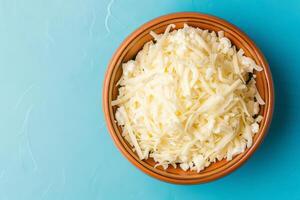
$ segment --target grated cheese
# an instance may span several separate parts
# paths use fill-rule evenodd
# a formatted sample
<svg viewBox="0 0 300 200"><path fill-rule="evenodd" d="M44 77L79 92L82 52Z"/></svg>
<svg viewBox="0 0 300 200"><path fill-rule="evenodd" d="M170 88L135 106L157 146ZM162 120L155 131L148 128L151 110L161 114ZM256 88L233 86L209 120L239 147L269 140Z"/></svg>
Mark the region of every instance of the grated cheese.
<svg viewBox="0 0 300 200"><path fill-rule="evenodd" d="M234 156L243 152L252 145L254 134L258 132L262 116L254 117L258 115L261 105L265 104L255 85L255 76L248 80L248 73L263 70L250 58L245 56L243 49L237 50L225 36L223 30L217 33L191 27L185 24L184 28L171 31L176 26L171 23L163 34L150 33L156 42L151 41L145 44L142 50L138 52L135 60L131 60L122 65L123 73L118 83L119 89L119 94L116 100L112 101L112 106L118 106L115 116L118 125L122 127L122 134L131 145L140 159L153 158L157 166L162 166L165 170L170 164L174 167L178 166L183 170L194 170L199 172L212 163L222 159L231 160Z"/></svg>

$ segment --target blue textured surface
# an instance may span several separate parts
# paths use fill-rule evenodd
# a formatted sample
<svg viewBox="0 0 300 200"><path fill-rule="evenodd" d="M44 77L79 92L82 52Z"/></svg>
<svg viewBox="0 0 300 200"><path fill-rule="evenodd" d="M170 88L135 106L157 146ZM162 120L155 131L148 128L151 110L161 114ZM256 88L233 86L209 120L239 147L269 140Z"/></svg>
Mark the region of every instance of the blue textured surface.
<svg viewBox="0 0 300 200"><path fill-rule="evenodd" d="M48 200L65 199L70 200L93 199L142 199L146 200L159 199L271 199L300 199L299 187L300 183L299 134L300 126L299 105L300 41L299 36L300 2L296 0L290 1L249 1L241 0L161 1L117 0L113 1L97 0L0 0L0 191L0 200ZM125 37L142 24L160 15L180 11L196 11L212 14L225 19L238 26L250 36L262 50L268 59L272 71L275 84L276 100L273 122L268 135L261 147L247 163L230 175L217 181L202 185L186 186L174 185L158 181L144 174L129 163L120 153L114 145L106 129L101 106L102 86L106 67L114 51Z"/></svg>

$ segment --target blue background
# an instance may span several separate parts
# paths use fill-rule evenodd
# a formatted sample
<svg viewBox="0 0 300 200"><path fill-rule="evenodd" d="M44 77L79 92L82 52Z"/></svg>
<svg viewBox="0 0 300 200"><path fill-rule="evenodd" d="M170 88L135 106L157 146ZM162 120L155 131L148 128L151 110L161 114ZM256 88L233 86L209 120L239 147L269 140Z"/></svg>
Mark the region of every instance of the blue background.
<svg viewBox="0 0 300 200"><path fill-rule="evenodd" d="M0 200L48 200L64 199L68 200L95 199L142 199L146 200L159 199L203 199L207 200L220 199L300 199L300 186L299 131L300 126L299 105L300 41L299 37L300 1L278 1L270 0L256 1L234 0L164 1L116 0L0 0L0 185ZM259 149L249 161L235 172L224 178L207 184L188 186L174 185L156 180L144 174L128 162L117 149L107 131L102 111L102 86L107 65L113 53L124 38L143 23L161 15L180 11L195 11L207 13L221 17L238 26L250 36L263 51L269 62L275 84L276 102L273 120L269 134Z"/></svg>

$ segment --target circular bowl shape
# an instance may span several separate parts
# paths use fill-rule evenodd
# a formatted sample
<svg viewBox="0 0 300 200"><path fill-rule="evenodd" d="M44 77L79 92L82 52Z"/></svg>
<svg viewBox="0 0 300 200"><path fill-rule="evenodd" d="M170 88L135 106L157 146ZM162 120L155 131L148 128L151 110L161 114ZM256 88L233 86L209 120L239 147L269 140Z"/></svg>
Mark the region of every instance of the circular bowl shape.
<svg viewBox="0 0 300 200"><path fill-rule="evenodd" d="M149 175L158 179L169 182L179 184L191 184L208 182L224 176L236 169L250 157L260 144L266 134L271 121L273 111L274 99L273 84L270 70L268 64L260 50L256 46L243 32L233 25L219 18L204 14L187 12L189 13L175 13L159 17L143 25L131 34L121 45L115 53L108 67L105 78L103 92L103 108L108 129L116 145L127 159L138 168ZM175 24L177 29L182 28L185 22L191 26L214 31L224 30L225 34L238 49L242 48L245 52L245 55L254 59L257 64L263 67L263 71L257 72L256 85L261 96L265 100L266 104L260 108L260 114L264 117L260 124L260 128L259 132L255 134L252 146L241 154L237 155L230 161L222 160L212 164L199 173L192 171L184 171L179 168L174 168L170 166L166 171L160 167L154 168L155 163L153 159L140 160L127 141L121 135L122 129L117 125L114 114L116 110L117 106L112 106L111 101L116 99L118 92L118 88L116 84L122 74L122 69L121 64L135 58L135 56L142 48L144 44L152 39L149 33L151 31L158 33L163 33L168 24Z"/></svg>

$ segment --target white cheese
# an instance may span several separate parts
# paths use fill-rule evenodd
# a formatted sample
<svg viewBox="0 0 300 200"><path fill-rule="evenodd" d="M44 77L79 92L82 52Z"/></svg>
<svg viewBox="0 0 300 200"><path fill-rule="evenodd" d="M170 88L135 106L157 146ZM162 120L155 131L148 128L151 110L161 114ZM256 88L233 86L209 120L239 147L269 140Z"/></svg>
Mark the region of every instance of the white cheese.
<svg viewBox="0 0 300 200"><path fill-rule="evenodd" d="M259 115L256 119L252 118L259 113L260 106L265 104L256 87L254 78L247 84L245 78L250 73L263 70L250 58L245 56L243 49L237 50L225 36L223 31L217 33L191 27L185 24L184 28L171 31L174 25L169 25L163 35L150 32L156 42L151 41L145 44L143 48L137 55L135 59L122 64L123 73L118 83L119 89L119 95L111 104L118 107L115 116L118 125L122 127L124 137L132 146L140 159L153 158L157 164L165 169L171 164L174 168L178 164L182 170L194 170L199 172L217 160L225 159L230 160L236 155L241 153L252 145L253 135L259 131L259 123L263 117Z"/></svg>

